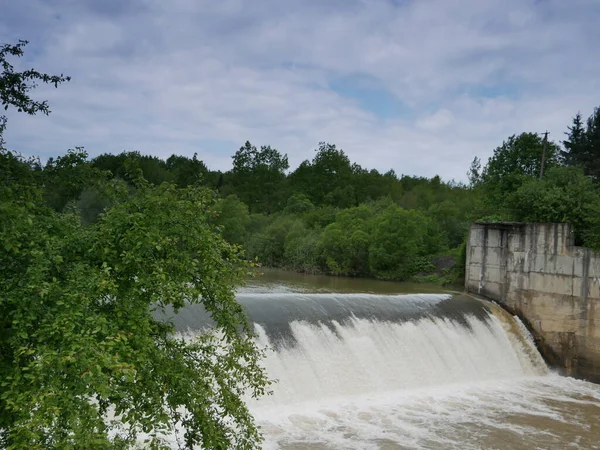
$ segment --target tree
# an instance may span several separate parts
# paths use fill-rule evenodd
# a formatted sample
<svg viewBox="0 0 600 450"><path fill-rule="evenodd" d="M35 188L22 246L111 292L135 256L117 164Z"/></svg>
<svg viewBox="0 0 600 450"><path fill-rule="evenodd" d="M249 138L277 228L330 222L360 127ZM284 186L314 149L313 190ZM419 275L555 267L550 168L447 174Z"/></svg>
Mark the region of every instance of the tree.
<svg viewBox="0 0 600 450"><path fill-rule="evenodd" d="M306 195L302 194L296 194L289 197L287 201L286 206L283 212L286 214L299 214L314 210L314 206Z"/></svg>
<svg viewBox="0 0 600 450"><path fill-rule="evenodd" d="M568 127L567 137L569 138L563 142L565 149L562 154L565 164L569 166L578 166L583 168L585 175L590 176L597 182L600 181L600 108L595 108L593 112L588 118L584 126L581 114L577 113L573 120L572 126Z"/></svg>
<svg viewBox="0 0 600 450"><path fill-rule="evenodd" d="M467 173L469 181L469 185L472 187L476 186L481 180L481 159L475 156Z"/></svg>
<svg viewBox="0 0 600 450"><path fill-rule="evenodd" d="M544 143L542 137L535 133L523 133L517 136L515 135L510 136L501 146L495 149L493 155L484 169L482 176L485 180L496 179L500 181L506 178L514 175L539 176ZM549 168L557 165L557 158L559 154L559 149L553 142L549 142L546 154L546 167Z"/></svg>
<svg viewBox="0 0 600 450"><path fill-rule="evenodd" d="M593 178L596 182L600 181L600 107L597 107L587 121L585 137L585 143L586 149L583 164L585 173Z"/></svg>
<svg viewBox="0 0 600 450"><path fill-rule="evenodd" d="M70 80L70 77L62 75L50 75L31 69L20 72L15 72L14 67L7 59L10 56L21 57L24 53L23 49L29 42L21 40L15 45L7 44L0 46L0 64L2 68L0 75L0 101L5 110L10 106L17 108L18 111L33 115L39 112L48 115L50 111L47 101L35 101L27 94L37 86L36 81L48 84L53 84L56 88L60 84ZM3 134L6 127L6 116L2 115L0 118L0 148L4 146Z"/></svg>
<svg viewBox="0 0 600 450"><path fill-rule="evenodd" d="M246 234L246 228L249 218L247 205L242 202L235 195L231 195L217 201L216 209L218 214L213 222L221 227L223 236L230 244L243 245Z"/></svg>
<svg viewBox="0 0 600 450"><path fill-rule="evenodd" d="M335 221L327 226L322 233L319 244L322 263L327 272L337 275L361 276L369 275L369 247L371 243L371 221L374 211L368 204L343 210L338 213Z"/></svg>
<svg viewBox="0 0 600 450"><path fill-rule="evenodd" d="M528 180L519 189L509 196L509 200L513 208L513 213L516 220L527 222L565 222L573 224L577 243L585 245L600 250L600 191L590 178L585 176L583 170L578 167L560 167L549 170L546 177L542 180L534 178Z"/></svg>
<svg viewBox="0 0 600 450"><path fill-rule="evenodd" d="M57 213L45 205L38 185L14 181L28 164L4 150L0 159L11 163L1 167L14 167L17 172L3 175L0 187L0 265L4 273L0 280L0 447L10 449L33 448L122 448L132 445L141 431L148 434L147 447L157 448L164 444L162 436L180 428L179 443L186 448L257 448L261 438L241 395L247 390L252 397L263 394L268 381L259 363L260 354L242 308L235 300L234 286L242 281L246 270L235 246L228 245L210 223L215 207L212 192L198 187L180 189L168 182L156 187L138 177L133 193L120 179L111 183L113 206L91 225L82 226L76 214ZM172 322L159 313L168 307L176 311L187 303L202 303L215 323L214 330L191 340L175 334ZM109 421L111 413L121 420Z"/></svg>
<svg viewBox="0 0 600 450"><path fill-rule="evenodd" d="M534 133L521 133L523 134L510 136L503 144L495 149L494 153L482 171L480 179L484 204L487 209L504 214L510 215L510 204L506 203L507 196L518 189L525 181L531 178L539 177L544 143L542 137ZM547 146L545 166L547 170L558 165L559 147L552 142L548 142Z"/></svg>
<svg viewBox="0 0 600 450"><path fill-rule="evenodd" d="M132 181L128 166L141 170L143 177L152 184L158 185L164 182L173 182L180 183L176 176L180 176L177 169L178 164L172 159L170 167L165 161L155 156L143 155L137 151L126 151L117 155L107 154L102 154L93 159L92 165L99 169L111 172L113 177L121 178L129 182ZM179 184L180 187L185 187Z"/></svg>
<svg viewBox="0 0 600 450"><path fill-rule="evenodd" d="M285 264L287 267L306 272L313 272L317 270L318 264L318 245L320 237L320 233L316 230L308 229L304 221L299 219L294 222L286 236L284 248L284 254Z"/></svg>
<svg viewBox="0 0 600 450"><path fill-rule="evenodd" d="M166 160L166 167L168 171L172 173L174 181L179 187L185 187L197 183L204 182L207 174L208 174L208 170L205 164L197 158L197 153L195 153L191 159L184 156L172 155Z"/></svg>
<svg viewBox="0 0 600 450"><path fill-rule="evenodd" d="M375 217L372 227L373 231L372 242L369 253L369 265L372 273L378 278L404 280L414 274L414 268L420 256L427 256L428 252L438 250L426 244L430 225L425 217L417 211L407 211L395 205L390 205L383 213Z"/></svg>
<svg viewBox="0 0 600 450"><path fill-rule="evenodd" d="M581 164L583 162L585 149L585 130L581 114L578 112L573 119L572 127L568 127L569 132L567 133L568 139L562 142L565 148L561 153L561 156L564 164L569 166Z"/></svg>
<svg viewBox="0 0 600 450"><path fill-rule="evenodd" d="M102 171L95 167L87 160L88 154L83 148L79 147L73 149L69 149L65 155L49 159L44 167L42 178L44 185L44 196L48 204L57 211L62 211L68 203L78 200L82 193L86 189L93 189L96 185L107 177L107 173Z"/></svg>
<svg viewBox="0 0 600 450"><path fill-rule="evenodd" d="M355 194L354 189L351 185L348 185L343 188L337 187L326 195L323 200L325 204L333 206L339 208L348 208L352 207L356 205L356 198Z"/></svg>
<svg viewBox="0 0 600 450"><path fill-rule="evenodd" d="M340 200L344 203L344 207L355 206L354 189L350 190L353 172L352 164L343 150L339 150L332 144L321 142L312 161L304 161L289 177L294 191L306 194L315 205L322 205ZM327 196L337 189L336 193L329 197Z"/></svg>
<svg viewBox="0 0 600 450"><path fill-rule="evenodd" d="M259 152L249 141L233 155L232 183L238 196L249 206L251 212L262 212L271 213L282 208L284 199L286 198L283 186L285 182L285 172L289 167L287 155L283 155L278 151L268 146L262 146Z"/></svg>

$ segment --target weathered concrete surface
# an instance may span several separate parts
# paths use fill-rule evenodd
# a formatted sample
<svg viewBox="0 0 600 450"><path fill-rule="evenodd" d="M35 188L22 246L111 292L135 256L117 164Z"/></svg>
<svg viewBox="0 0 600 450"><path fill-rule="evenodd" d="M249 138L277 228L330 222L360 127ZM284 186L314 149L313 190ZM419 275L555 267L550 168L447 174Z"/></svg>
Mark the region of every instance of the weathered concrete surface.
<svg viewBox="0 0 600 450"><path fill-rule="evenodd" d="M476 223L471 226L468 240L465 282L467 291L495 300L525 321L533 332L544 356L551 365L563 368L566 374L600 383L600 254L585 248L573 246L573 234L570 226L565 224ZM596 307L599 315L596 320Z"/></svg>

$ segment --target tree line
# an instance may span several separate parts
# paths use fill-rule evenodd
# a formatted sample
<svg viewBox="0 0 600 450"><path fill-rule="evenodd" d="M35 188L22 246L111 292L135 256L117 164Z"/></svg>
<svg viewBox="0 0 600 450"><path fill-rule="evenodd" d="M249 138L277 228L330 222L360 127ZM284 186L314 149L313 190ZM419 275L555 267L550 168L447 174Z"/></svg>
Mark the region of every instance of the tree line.
<svg viewBox="0 0 600 450"><path fill-rule="evenodd" d="M507 137L483 166L479 158L475 158L468 172L469 182L444 181L439 177L397 176L393 169L383 173L352 162L343 150L325 141L319 144L312 157L290 171L287 155L268 145L257 147L247 141L233 156L230 171L211 171L195 154L192 158L175 154L165 159L134 152L103 154L91 159L83 149L75 149L32 170L41 176L48 204L57 211L76 207L86 224L95 221L108 205L97 188L99 180L119 180L131 184L132 177L141 175L151 184L171 183L178 187L203 186L210 189L216 199L216 213L212 220L227 241L244 249L244 257L272 267L281 267L306 272L400 280L436 273L436 260L457 257L459 264L464 255L464 244L469 225L474 221L571 222L575 227L577 244L600 249L600 166L600 109L596 108L583 126L580 113L575 116L561 145L544 139L539 133L524 133ZM545 175L540 177L543 152L545 156Z"/></svg>
<svg viewBox="0 0 600 450"><path fill-rule="evenodd" d="M91 159L83 148L72 149L62 156L50 159L44 164L34 161L30 171L38 177L48 205L58 212L76 210L85 224L94 223L111 204L103 193L105 182L117 180L129 185L140 176L156 187L166 183L181 188L201 186L211 190L216 202L216 213L211 220L225 239L243 249L245 258L269 266L337 275L364 276L400 280L434 271L433 258L442 255L451 257L459 251L474 210L474 193L468 186L453 182L444 182L438 177L432 178L397 176L393 170L383 173L352 163L344 151L329 143L320 143L312 159L304 162L290 173L287 156L269 146L256 147L247 141L234 155L231 169L224 172L209 170L199 158L173 155L165 159L133 152L100 155Z"/></svg>

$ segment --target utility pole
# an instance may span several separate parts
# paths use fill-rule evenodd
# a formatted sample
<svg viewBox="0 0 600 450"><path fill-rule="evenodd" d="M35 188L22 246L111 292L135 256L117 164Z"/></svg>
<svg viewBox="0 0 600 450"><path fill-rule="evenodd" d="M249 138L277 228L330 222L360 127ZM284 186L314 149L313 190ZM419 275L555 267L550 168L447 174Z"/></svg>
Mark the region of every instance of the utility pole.
<svg viewBox="0 0 600 450"><path fill-rule="evenodd" d="M544 174L544 168L546 156L547 149L548 137L549 132L547 130L544 134L543 146L543 150L541 162L540 175L540 179L542 179Z"/></svg>

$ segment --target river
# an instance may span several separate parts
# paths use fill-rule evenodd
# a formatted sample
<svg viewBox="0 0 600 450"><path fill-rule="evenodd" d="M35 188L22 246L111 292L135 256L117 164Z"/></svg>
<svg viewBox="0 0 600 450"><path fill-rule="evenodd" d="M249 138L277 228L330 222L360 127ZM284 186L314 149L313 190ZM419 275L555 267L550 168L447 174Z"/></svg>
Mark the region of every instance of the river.
<svg viewBox="0 0 600 450"><path fill-rule="evenodd" d="M272 395L251 403L250 407L265 435L265 449L576 449L600 449L600 386L555 374L546 366L522 324L497 307L432 285L383 282L372 280L316 276L269 270L262 277L253 279L238 294L239 301L246 306L259 337L259 344L270 348L264 364L270 376L276 380ZM193 328L199 319L192 313L185 313L186 321L178 323L180 328Z"/></svg>

